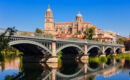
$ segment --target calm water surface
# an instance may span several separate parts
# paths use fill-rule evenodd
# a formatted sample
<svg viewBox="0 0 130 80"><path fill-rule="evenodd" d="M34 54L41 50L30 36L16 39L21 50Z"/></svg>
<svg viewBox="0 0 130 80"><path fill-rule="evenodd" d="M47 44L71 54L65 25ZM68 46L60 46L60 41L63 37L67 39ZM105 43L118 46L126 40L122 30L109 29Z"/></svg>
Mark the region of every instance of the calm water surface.
<svg viewBox="0 0 130 80"><path fill-rule="evenodd" d="M4 58L4 60L0 62L0 80L35 80L70 80L130 80L130 61L123 60L119 60L111 59L105 64L97 63L93 62L89 62L86 64L83 63L77 60L78 61L72 60L65 60L61 62L57 63L46 63L48 64L42 63L35 63L23 62L23 58L21 57L11 57L9 58Z"/></svg>

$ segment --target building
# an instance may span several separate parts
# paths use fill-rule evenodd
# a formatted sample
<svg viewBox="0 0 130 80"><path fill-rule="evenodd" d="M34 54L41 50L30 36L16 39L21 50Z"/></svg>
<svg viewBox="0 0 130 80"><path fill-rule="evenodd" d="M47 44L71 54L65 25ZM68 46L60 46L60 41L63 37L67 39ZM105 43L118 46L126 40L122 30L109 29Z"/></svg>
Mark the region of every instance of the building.
<svg viewBox="0 0 130 80"><path fill-rule="evenodd" d="M80 39L84 37L84 31L85 31L89 28L94 27L95 29L95 34L93 38L94 38L100 41L109 42L116 42L116 33L115 33L111 31L106 31L102 32L101 29L97 28L96 25L92 25L92 24L83 20L83 17L81 13L80 14L80 10L79 12L76 16L75 21L71 22L54 22L53 13L51 9L50 10L50 6L48 6L48 8L45 14L45 21L44 28L43 32L47 34L59 35L63 37L72 37L73 35L78 38L80 38ZM74 35L77 34L76 36Z"/></svg>
<svg viewBox="0 0 130 80"><path fill-rule="evenodd" d="M117 34L115 32L109 31L106 31L98 33L93 37L99 40L100 41L107 42L116 43L117 38Z"/></svg>
<svg viewBox="0 0 130 80"><path fill-rule="evenodd" d="M44 29L44 33L53 34L64 33L69 34L71 34L84 33L82 32L86 31L86 29L91 27L95 27L96 29L97 33L96 31L97 34L100 30L99 28L96 28L96 26L91 24L92 23L86 22L83 21L83 17L80 12L79 10L79 12L76 16L76 20L72 22L54 22L53 15L53 13L51 9L50 10L50 6L48 6L48 8L45 14L45 20Z"/></svg>

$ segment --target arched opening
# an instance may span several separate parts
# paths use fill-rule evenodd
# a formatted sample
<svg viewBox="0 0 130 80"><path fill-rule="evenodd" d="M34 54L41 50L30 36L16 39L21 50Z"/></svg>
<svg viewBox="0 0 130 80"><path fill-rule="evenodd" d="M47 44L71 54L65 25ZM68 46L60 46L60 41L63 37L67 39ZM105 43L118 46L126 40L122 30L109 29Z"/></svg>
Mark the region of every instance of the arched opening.
<svg viewBox="0 0 130 80"><path fill-rule="evenodd" d="M62 52L62 60L75 60L76 58L80 53L80 49L76 48L78 47L74 47L70 46L72 47L67 47L61 50Z"/></svg>
<svg viewBox="0 0 130 80"><path fill-rule="evenodd" d="M100 56L102 53L101 49L97 47L93 47L89 49L88 48L88 53L89 57L93 57Z"/></svg>
<svg viewBox="0 0 130 80"><path fill-rule="evenodd" d="M117 54L121 53L121 49L119 48L117 48L116 51Z"/></svg>
<svg viewBox="0 0 130 80"><path fill-rule="evenodd" d="M58 53L60 56L59 52L62 52L61 57L61 61L58 62L58 66L59 66L57 74L59 76L56 78L61 78L61 77L65 79L67 79L78 75L81 71L80 68L84 65L80 65L77 61L78 60L76 60L82 50L81 49L81 48L75 45L70 44L72 45L71 46L69 45L64 46L57 50L58 51L57 55Z"/></svg>
<svg viewBox="0 0 130 80"><path fill-rule="evenodd" d="M73 44L69 44L65 45L59 48L59 50L58 48L56 52L58 56L60 51L61 52L63 53L61 55L62 57L61 56L62 60L74 60L80 56L84 53L84 51L80 46Z"/></svg>
<svg viewBox="0 0 130 80"><path fill-rule="evenodd" d="M50 53L49 49L46 48L46 47L39 43L32 41L22 40L18 40L20 41L13 41L9 43L9 45L17 49L21 52L23 52L23 56L22 54L23 58L23 62L41 62L42 59L42 61L46 61L47 57L51 56L51 51ZM44 57L44 60L43 59Z"/></svg>
<svg viewBox="0 0 130 80"><path fill-rule="evenodd" d="M15 44L17 45L12 45L12 47L13 47L24 53L25 54L22 54L27 56L34 55L32 56L36 55L38 55L36 56L40 55L38 56L43 55L44 52L43 52L42 48L41 48L38 46L31 44Z"/></svg>
<svg viewBox="0 0 130 80"><path fill-rule="evenodd" d="M105 50L106 56L111 55L114 53L112 49L113 48L108 48Z"/></svg>

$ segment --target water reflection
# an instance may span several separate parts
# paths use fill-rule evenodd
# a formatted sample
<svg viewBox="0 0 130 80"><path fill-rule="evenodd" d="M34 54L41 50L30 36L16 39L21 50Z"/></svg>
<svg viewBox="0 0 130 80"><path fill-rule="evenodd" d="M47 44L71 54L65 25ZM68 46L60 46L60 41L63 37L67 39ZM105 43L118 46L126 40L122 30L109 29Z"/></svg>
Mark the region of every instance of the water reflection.
<svg viewBox="0 0 130 80"><path fill-rule="evenodd" d="M97 79L95 80L108 79L113 79L111 80L117 79L114 77L121 77L120 75L125 75L123 76L122 76L124 80L130 79L130 61L126 60L121 60L109 59L108 58L107 63L99 63L95 62L81 63L75 60L69 61L71 60L63 60L62 63L30 63L24 62L23 64L23 58L21 57L13 57L11 58L4 58L4 60L0 62L0 80L5 80L3 79L12 80L10 79L17 80L69 80L73 79L78 80L90 80ZM121 79L122 78L118 79L121 80Z"/></svg>

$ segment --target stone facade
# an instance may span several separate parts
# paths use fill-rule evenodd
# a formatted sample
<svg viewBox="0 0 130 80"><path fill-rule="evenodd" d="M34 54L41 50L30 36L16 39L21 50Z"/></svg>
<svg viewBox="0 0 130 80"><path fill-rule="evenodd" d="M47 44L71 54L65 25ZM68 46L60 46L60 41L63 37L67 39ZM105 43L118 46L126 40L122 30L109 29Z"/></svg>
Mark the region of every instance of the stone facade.
<svg viewBox="0 0 130 80"><path fill-rule="evenodd" d="M45 18L44 33L54 34L63 33L71 34L82 33L88 28L93 27L97 28L96 29L97 33L100 29L88 22L84 22L83 19L83 17L80 13L80 11L76 16L76 21L72 22L54 22L53 18L53 14L50 8L50 6L48 6L48 8L45 14Z"/></svg>

